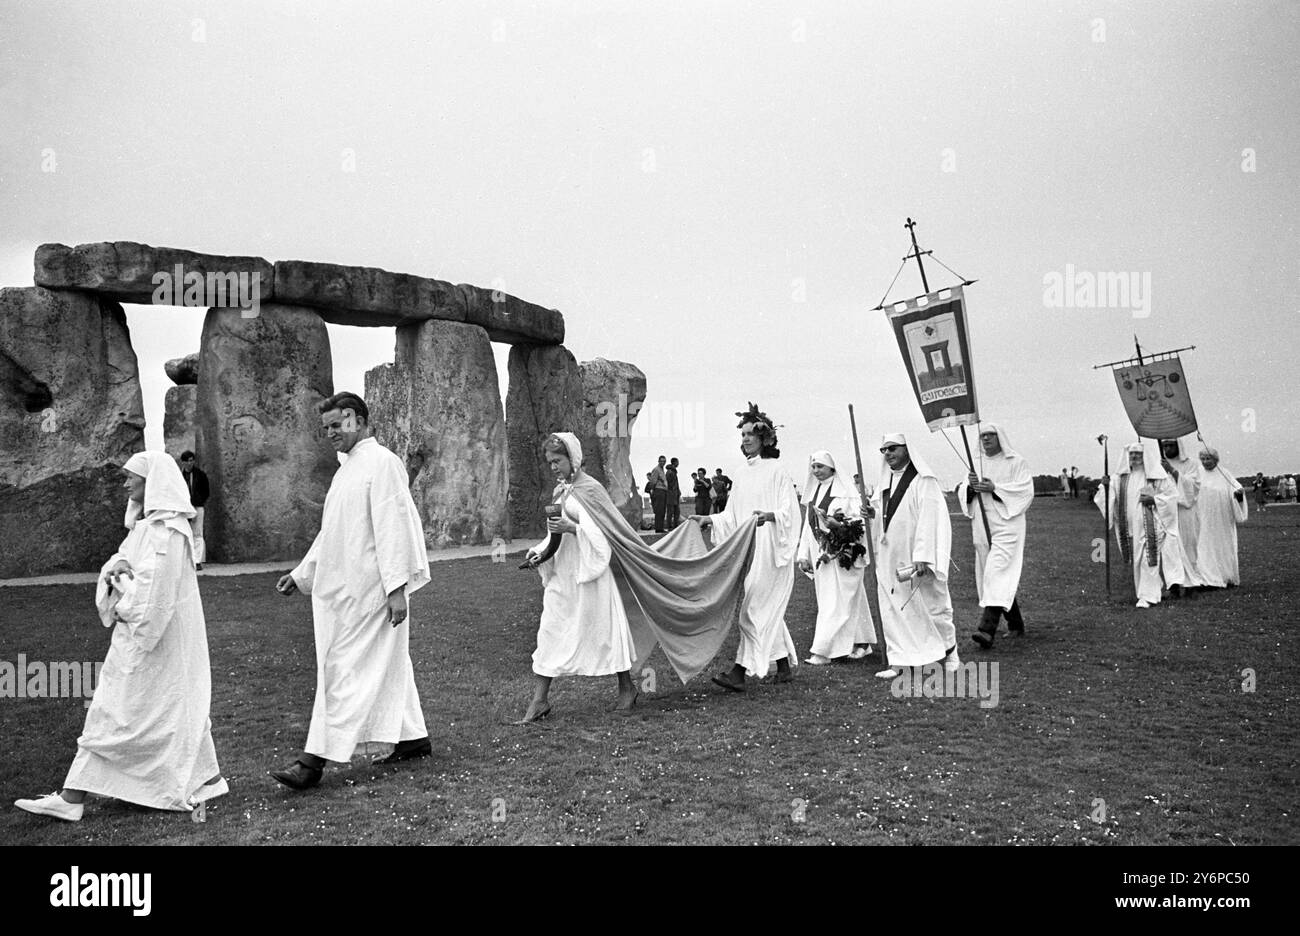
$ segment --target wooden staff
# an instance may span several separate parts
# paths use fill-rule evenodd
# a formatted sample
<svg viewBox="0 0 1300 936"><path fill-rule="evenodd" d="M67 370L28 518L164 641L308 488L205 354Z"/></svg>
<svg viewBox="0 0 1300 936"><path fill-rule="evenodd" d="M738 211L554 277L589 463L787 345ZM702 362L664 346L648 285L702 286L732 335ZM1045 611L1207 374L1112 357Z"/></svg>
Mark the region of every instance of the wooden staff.
<svg viewBox="0 0 1300 936"><path fill-rule="evenodd" d="M864 512L871 507L865 488L865 477L855 419L853 404L848 404L858 478L858 490L864 509L863 521L870 565L874 576L878 575L872 529L872 521ZM876 606L872 611L875 621L879 622L879 645L882 662L888 667L888 657L878 600ZM871 607L871 595L877 590L868 588L867 593L869 609Z"/></svg>
<svg viewBox="0 0 1300 936"><path fill-rule="evenodd" d="M1105 563L1105 577L1108 600L1111 596L1111 573L1109 557L1109 544L1111 535L1110 526L1110 477L1108 455L1108 438L1105 434L1098 436L1098 442L1104 447L1104 468L1102 489L1104 497L1104 520L1103 539Z"/></svg>

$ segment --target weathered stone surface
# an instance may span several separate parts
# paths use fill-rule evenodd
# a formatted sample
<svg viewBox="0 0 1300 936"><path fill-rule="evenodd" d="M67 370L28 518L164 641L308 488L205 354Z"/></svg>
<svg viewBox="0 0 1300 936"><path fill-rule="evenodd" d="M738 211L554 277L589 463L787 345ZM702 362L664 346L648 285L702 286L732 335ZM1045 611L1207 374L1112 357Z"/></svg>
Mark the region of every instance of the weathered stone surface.
<svg viewBox="0 0 1300 936"><path fill-rule="evenodd" d="M402 326L426 320L439 320L475 324L485 329L492 341L558 344L564 340L564 320L560 312L529 303L501 292L468 285L455 285L429 278L371 268L300 261L275 262L275 300L312 306L330 323L365 326Z"/></svg>
<svg viewBox="0 0 1300 936"><path fill-rule="evenodd" d="M195 352L180 358L170 360L164 363L164 369L168 377L177 385L194 385L198 383L199 354Z"/></svg>
<svg viewBox="0 0 1300 936"><path fill-rule="evenodd" d="M119 465L143 446L144 415L136 358L132 349L124 312L118 303L79 293L30 287L0 289L0 369L5 375L2 385L7 404L0 411L0 483L22 488L55 475L110 463ZM68 508L68 530L81 529L74 508Z"/></svg>
<svg viewBox="0 0 1300 936"><path fill-rule="evenodd" d="M164 435L165 451L177 459L185 451L197 451L196 440L196 407L198 388L196 384L187 384L168 388L165 396L164 417Z"/></svg>
<svg viewBox="0 0 1300 936"><path fill-rule="evenodd" d="M585 470L604 485L615 505L636 529L642 522L641 486L630 465L631 428L646 397L647 381L643 372L633 364L597 358L580 364L583 393L580 437L587 452Z"/></svg>
<svg viewBox="0 0 1300 936"><path fill-rule="evenodd" d="M238 309L209 309L203 326L196 408L196 450L209 477L212 495L206 510L205 529L210 558L220 562L299 559L310 545L319 527L324 497L339 461L321 431L317 403L332 393L332 362L326 325L313 310L265 302L256 318L244 318Z"/></svg>
<svg viewBox="0 0 1300 936"><path fill-rule="evenodd" d="M123 523L127 500L119 465L108 464L51 475L24 487L0 484L0 579L73 572L97 571L117 549L127 533Z"/></svg>
<svg viewBox="0 0 1300 936"><path fill-rule="evenodd" d="M394 364L375 368L366 373L365 394L375 438L406 462L413 497L422 518L427 544L433 548L489 543L510 536L507 497L506 430L493 355L487 333L475 325L433 320L398 328Z"/></svg>
<svg viewBox="0 0 1300 936"><path fill-rule="evenodd" d="M583 388L581 374L574 356L563 346L516 346L511 349L508 366L509 380L506 405L509 451L511 527L514 536L540 535L544 528L542 508L549 500L556 482L542 454L541 445L551 432L573 431L581 440ZM588 444L584 440L584 461Z"/></svg>
<svg viewBox="0 0 1300 936"><path fill-rule="evenodd" d="M128 242L101 242L68 247L61 244L43 244L36 250L34 283L51 288L87 290L128 303L151 304L160 285L153 280L156 273L168 273L173 293L166 305L219 305L234 307L240 305L237 274L246 273L249 288L256 282L261 302L270 300L275 273L270 262L260 257L210 255L187 250ZM192 294L193 301L184 302L184 290L194 283L174 282L178 264L182 269L182 279L197 272L203 279L203 294Z"/></svg>

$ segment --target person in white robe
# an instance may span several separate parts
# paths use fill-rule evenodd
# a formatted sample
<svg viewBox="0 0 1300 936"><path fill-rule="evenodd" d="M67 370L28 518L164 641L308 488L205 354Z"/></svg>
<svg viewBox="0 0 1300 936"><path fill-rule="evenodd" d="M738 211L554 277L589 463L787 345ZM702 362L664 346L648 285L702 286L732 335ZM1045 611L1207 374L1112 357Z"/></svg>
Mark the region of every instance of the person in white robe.
<svg viewBox="0 0 1300 936"><path fill-rule="evenodd" d="M229 791L218 766L210 724L211 680L205 622L197 583L190 520L193 514L188 488L174 460L163 452L142 452L131 456L122 468L129 499L126 517L127 537L101 570L96 602L106 625L114 627L110 646L77 745L78 749L61 791L34 799L18 799L15 805L27 811L71 821L81 820L87 794L101 795L157 809L183 811Z"/></svg>
<svg viewBox="0 0 1300 936"><path fill-rule="evenodd" d="M807 495L797 555L799 568L813 579L817 605L815 633L807 664L824 665L838 658L862 659L873 651L874 627L866 590L864 570L869 564L865 544L861 555L846 570L836 556L826 553L827 526L860 519L863 499L837 471L835 462L829 451L822 450L812 453L804 491Z"/></svg>
<svg viewBox="0 0 1300 936"><path fill-rule="evenodd" d="M797 665L797 652L784 617L793 588L796 552L799 538L800 509L793 479L780 463L777 433L772 420L751 403L748 411L740 414L741 450L747 461L733 476L733 483L724 510L706 517L693 517L701 526L710 528L716 546L738 531L749 517L755 517L759 527L754 534L754 552L744 585L744 595L739 618L740 635L735 664L731 670L714 676L712 682L732 692L744 692L747 675L762 679L776 662L778 684L792 680L792 666Z"/></svg>
<svg viewBox="0 0 1300 936"><path fill-rule="evenodd" d="M903 433L886 434L881 441L882 466L880 480L871 499L871 516L880 515L880 521L873 528L877 535L876 574L882 633L890 666L876 675L890 680L898 676L900 667L914 667L942 661L946 670L955 671L961 667L948 583L951 554L951 527L947 504L939 480L925 462L910 451Z"/></svg>
<svg viewBox="0 0 1300 936"><path fill-rule="evenodd" d="M972 471L957 489L957 500L964 514L970 519L975 552L977 595L984 612L978 629L970 636L981 648L988 649L993 646L1000 618L1005 616L1010 634L1018 637L1024 634L1024 620L1016 597L1022 572L1026 534L1026 513L1034 498L1033 478L1026 460L1013 450L1004 428L1000 424L984 422L980 430L981 455L978 474ZM984 524L984 516L989 524L987 533Z"/></svg>
<svg viewBox="0 0 1300 936"><path fill-rule="evenodd" d="M1199 454L1202 470L1199 495L1196 506L1199 531L1197 558L1198 572L1205 587L1214 588L1234 587L1240 584L1237 542L1237 525L1247 521L1248 508L1244 489L1232 473L1224 470L1219 463L1219 455L1216 449L1208 447Z"/></svg>
<svg viewBox="0 0 1300 936"><path fill-rule="evenodd" d="M1178 494L1178 522L1183 578L1181 585L1186 588L1197 588L1203 584L1198 570L1197 557L1199 526L1196 507L1202 478L1200 461L1192 455L1196 436L1187 436L1181 439L1164 440L1159 443L1162 457L1162 466L1168 476L1175 484Z"/></svg>
<svg viewBox="0 0 1300 936"><path fill-rule="evenodd" d="M362 398L352 393L337 393L320 403L322 427L342 461L326 495L319 531L302 562L276 584L282 595L303 593L311 596L317 659L316 692L304 754L287 768L270 772L275 779L297 790L318 785L326 762L347 763L355 753L386 754L381 764L428 756L432 750L419 699L409 649L409 596L431 580L421 519L409 491L407 471L400 458L371 437L368 408Z"/></svg>
<svg viewBox="0 0 1300 936"><path fill-rule="evenodd" d="M1177 488L1165 473L1153 440L1146 440L1125 447L1127 464L1098 489L1094 503L1104 511L1107 497L1110 501L1110 521L1124 560L1131 562L1138 608L1148 608L1161 601L1162 574L1181 582L1181 548L1178 541Z"/></svg>
<svg viewBox="0 0 1300 936"><path fill-rule="evenodd" d="M532 665L534 676L534 695L520 724L534 722L551 714L549 694L553 679L562 676L617 676L619 694L615 710L623 715L631 712L638 694L630 675L634 647L624 606L610 568L611 543L578 498L570 495L573 484L581 481L583 458L581 443L573 433L563 432L550 435L543 444L543 453L558 481L553 503L559 508L548 520L548 538L530 549L525 562L537 569L544 586L543 607ZM545 561L552 536L559 536L559 546Z"/></svg>

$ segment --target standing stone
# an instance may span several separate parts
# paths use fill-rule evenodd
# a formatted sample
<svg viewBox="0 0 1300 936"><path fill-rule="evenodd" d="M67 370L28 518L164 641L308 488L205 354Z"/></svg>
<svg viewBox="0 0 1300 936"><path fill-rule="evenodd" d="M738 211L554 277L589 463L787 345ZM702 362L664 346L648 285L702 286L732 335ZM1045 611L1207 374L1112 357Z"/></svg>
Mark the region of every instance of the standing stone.
<svg viewBox="0 0 1300 936"><path fill-rule="evenodd" d="M313 310L268 302L256 317L245 317L239 309L211 308L206 315L202 335L196 409L196 450L210 481L211 494L204 526L211 559L221 562L301 559L319 528L324 498L339 461L321 429L317 404L332 393L332 357L326 325Z"/></svg>
<svg viewBox="0 0 1300 936"><path fill-rule="evenodd" d="M168 377L177 385L194 385L198 383L199 354L197 352L165 362L164 369Z"/></svg>
<svg viewBox="0 0 1300 936"><path fill-rule="evenodd" d="M643 372L632 364L598 358L580 365L583 397L580 438L588 454L586 470L604 485L615 505L636 529L640 528L643 510L641 488L630 463L631 428L647 395L647 381Z"/></svg>
<svg viewBox="0 0 1300 936"><path fill-rule="evenodd" d="M512 531L515 536L540 535L544 529L542 507L549 502L556 480L542 454L541 445L550 433L562 431L574 432L583 443L585 461L589 445L581 433L583 396L582 377L574 356L563 346L514 345L509 356L509 383L506 406L506 420L509 436L510 500Z"/></svg>
<svg viewBox="0 0 1300 936"><path fill-rule="evenodd" d="M143 446L144 415L137 365L122 307L115 302L80 293L31 287L0 289L0 453L0 578L98 569L125 535L122 523L126 502L117 469Z"/></svg>
<svg viewBox="0 0 1300 936"><path fill-rule="evenodd" d="M510 536L507 498L506 431L494 359L487 333L479 326L436 320L398 327L394 364L378 366L366 373L365 395L375 439L401 457L407 466L412 495L421 516L427 544L433 548L489 543Z"/></svg>
<svg viewBox="0 0 1300 936"><path fill-rule="evenodd" d="M195 420L198 389L196 383L169 387L165 395L164 416L164 435L165 451L177 459L184 451L193 451L197 453Z"/></svg>

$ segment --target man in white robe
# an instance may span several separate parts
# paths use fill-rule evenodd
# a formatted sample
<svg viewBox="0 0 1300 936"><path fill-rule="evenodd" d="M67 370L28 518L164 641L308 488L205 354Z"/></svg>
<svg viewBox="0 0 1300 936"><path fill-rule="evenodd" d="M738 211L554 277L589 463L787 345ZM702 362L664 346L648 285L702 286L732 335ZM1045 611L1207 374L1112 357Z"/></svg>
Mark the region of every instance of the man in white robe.
<svg viewBox="0 0 1300 936"><path fill-rule="evenodd" d="M972 638L982 649L993 647L1000 617L1005 615L1011 635L1018 637L1024 634L1024 622L1016 597L1022 572L1026 530L1026 512L1034 498L1033 479L1027 462L1012 449L1003 427L995 423L984 423L980 431L982 454L979 467L982 477L973 472L957 487L957 499L964 514L970 518L976 559L976 580L979 603L984 609L981 621ZM980 501L992 536L991 544L985 529Z"/></svg>
<svg viewBox="0 0 1300 936"><path fill-rule="evenodd" d="M1196 506L1199 527L1198 550L1198 572L1205 587L1214 588L1234 587L1240 584L1237 543L1237 525L1247 520L1248 509L1244 490L1233 474L1221 468L1217 450L1207 447L1200 455L1202 471L1199 495Z"/></svg>
<svg viewBox="0 0 1300 936"><path fill-rule="evenodd" d="M158 451L132 454L122 468L129 499L125 523L130 533L101 571L97 601L105 626L114 626L111 643L77 745L77 753L60 792L14 802L20 809L69 821L81 820L88 792L158 809L183 811L229 791L218 767L209 721L211 682L205 622L196 579L190 519L194 514L185 480L172 457Z"/></svg>
<svg viewBox="0 0 1300 936"><path fill-rule="evenodd" d="M1160 442L1163 469L1176 486L1178 494L1178 524L1183 574L1182 585L1187 588L1195 588L1202 585L1197 566L1198 526L1196 506L1201 483L1201 467L1199 461L1191 455L1194 436L1188 436L1180 440L1164 440Z"/></svg>
<svg viewBox="0 0 1300 936"><path fill-rule="evenodd" d="M827 555L828 525L861 520L862 498L837 471L835 461L827 450L812 453L804 490L807 495L797 556L799 568L813 579L817 604L817 615L814 638L807 664L825 665L838 658L862 659L873 651L874 628L865 585L864 569L869 565L865 543L860 554L846 570L836 557Z"/></svg>
<svg viewBox="0 0 1300 936"><path fill-rule="evenodd" d="M880 481L873 493L871 515L880 515L880 522L873 526L877 536L876 575L883 637L890 667L875 675L892 680L899 675L899 667L921 666L942 660L945 670L955 671L960 668L952 606L947 583L951 552L951 528L947 504L937 476L924 462L909 451L904 434L896 433L883 436L880 449L883 459Z"/></svg>
<svg viewBox="0 0 1300 936"><path fill-rule="evenodd" d="M409 491L407 473L400 459L371 437L368 408L356 394L338 393L320 403L322 425L334 449L346 457L332 480L324 505L320 530L303 561L276 584L284 596L300 592L311 595L317 654L317 684L311 722L303 754L288 768L270 772L275 779L297 790L319 784L326 761L347 763L359 747L363 753L391 752L383 764L430 755L431 747L417 692L409 650L408 596L431 580L422 525Z"/></svg>
<svg viewBox="0 0 1300 936"><path fill-rule="evenodd" d="M777 683L791 681L793 665L797 665L797 652L784 617L793 586L800 517L800 508L792 478L780 464L777 437L772 421L752 404L748 412L740 413L741 449L747 463L734 476L725 509L708 517L693 517L702 526L711 527L715 546L731 536L752 515L758 519L753 556L744 584L744 595L739 618L740 637L735 664L731 670L713 677L713 682L731 691L745 692L747 674L762 679L774 661L777 665Z"/></svg>
<svg viewBox="0 0 1300 936"><path fill-rule="evenodd" d="M1118 474L1106 479L1094 498L1098 509L1105 510L1105 497L1110 498L1110 521L1123 557L1132 567L1138 608L1147 608L1161 601L1162 576L1181 582L1181 549L1178 539L1177 512L1177 489L1165 473L1152 440L1126 446L1127 464Z"/></svg>

